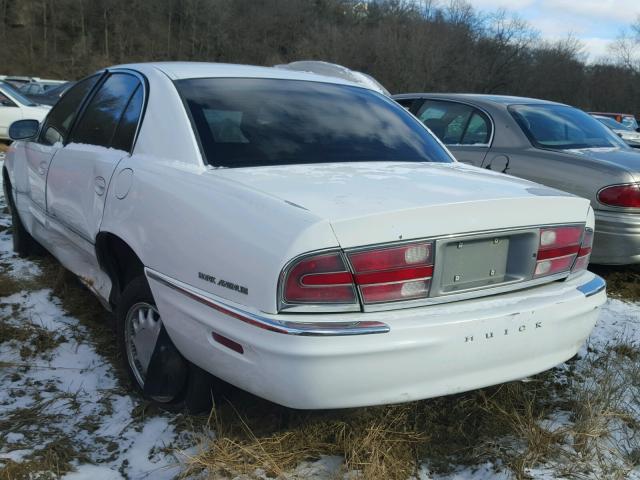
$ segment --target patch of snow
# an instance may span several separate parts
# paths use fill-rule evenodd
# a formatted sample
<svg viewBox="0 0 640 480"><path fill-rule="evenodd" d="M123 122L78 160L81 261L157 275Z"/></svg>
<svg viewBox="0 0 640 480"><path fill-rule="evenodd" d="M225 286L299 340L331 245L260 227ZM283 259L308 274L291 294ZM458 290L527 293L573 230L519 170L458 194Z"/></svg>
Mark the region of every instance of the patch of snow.
<svg viewBox="0 0 640 480"><path fill-rule="evenodd" d="M19 462L23 461L24 457L31 454L34 451L30 449L18 449L5 452L0 452L0 463L3 459L6 460L10 460L15 462Z"/></svg>
<svg viewBox="0 0 640 480"><path fill-rule="evenodd" d="M0 433L4 441L0 450L0 468L5 460L20 461L44 448L48 442L62 437L71 440L90 459L90 463L76 465L77 470L63 477L69 479L111 480L124 478L161 480L175 478L180 470L179 461L172 454L178 435L171 423L175 416L168 414L154 414L140 420L135 414L141 403L140 399L122 390L114 374L113 366L96 349L90 333L80 322L65 312L59 299L48 289L24 291L0 299L0 314L5 322L17 328L30 324L51 333L52 337L60 340L59 344L47 352L23 359L20 350L23 345L14 341L0 343L0 421L25 409L34 409L47 417L41 424L21 426L16 431ZM8 228L12 222L6 213L0 214L0 251L0 268L3 273L30 279L40 274L40 268L32 261L18 258L12 251L12 240ZM4 199L0 197L0 213L4 206Z"/></svg>

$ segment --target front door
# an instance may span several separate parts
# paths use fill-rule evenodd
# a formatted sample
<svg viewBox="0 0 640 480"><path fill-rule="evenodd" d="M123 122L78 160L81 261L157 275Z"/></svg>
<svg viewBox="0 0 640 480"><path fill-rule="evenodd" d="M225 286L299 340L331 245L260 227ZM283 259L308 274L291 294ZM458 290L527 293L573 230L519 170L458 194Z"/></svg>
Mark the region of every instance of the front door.
<svg viewBox="0 0 640 480"><path fill-rule="evenodd" d="M79 110L84 99L96 83L100 76L94 75L79 82L67 92L49 113L43 124L37 140L26 144L25 153L27 164L27 194L30 200L30 209L35 218L43 225L45 221L46 203L45 191L47 176L52 158L61 149L69 134L71 126Z"/></svg>

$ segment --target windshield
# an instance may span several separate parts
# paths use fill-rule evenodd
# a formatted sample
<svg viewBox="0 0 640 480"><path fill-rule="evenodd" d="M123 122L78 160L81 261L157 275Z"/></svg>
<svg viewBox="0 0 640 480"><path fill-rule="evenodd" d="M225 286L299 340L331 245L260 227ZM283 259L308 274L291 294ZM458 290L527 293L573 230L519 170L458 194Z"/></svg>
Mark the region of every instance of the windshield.
<svg viewBox="0 0 640 480"><path fill-rule="evenodd" d="M188 109L208 163L215 166L231 167L371 161L432 162L452 162L452 157L426 129L400 106L384 96L362 88L325 83L293 80L241 78L216 78L179 80L176 85Z"/></svg>
<svg viewBox="0 0 640 480"><path fill-rule="evenodd" d="M0 82L0 88L10 95L14 100L21 104L25 106L37 106L37 104L33 102L26 97L9 84L5 82Z"/></svg>
<svg viewBox="0 0 640 480"><path fill-rule="evenodd" d="M599 117L593 117L595 118L603 124L608 127L614 130L627 130L631 131L631 128L618 122L611 118L607 117L601 117L597 116Z"/></svg>
<svg viewBox="0 0 640 480"><path fill-rule="evenodd" d="M626 144L615 134L593 117L580 110L569 106L549 104L541 104L539 105L512 105L508 108L519 125L534 145L541 148L560 149L609 148L628 148Z"/></svg>

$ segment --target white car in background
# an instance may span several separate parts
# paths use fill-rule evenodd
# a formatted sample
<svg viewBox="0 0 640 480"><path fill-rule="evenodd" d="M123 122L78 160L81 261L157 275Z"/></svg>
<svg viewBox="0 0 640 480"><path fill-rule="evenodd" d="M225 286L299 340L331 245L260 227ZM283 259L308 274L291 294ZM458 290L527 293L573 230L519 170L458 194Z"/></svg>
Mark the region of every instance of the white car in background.
<svg viewBox="0 0 640 480"><path fill-rule="evenodd" d="M550 368L572 357L589 335L606 298L604 280L587 270L595 218L588 201L553 189L456 162L420 122L387 96L342 79L283 69L204 63L131 64L103 70L77 83L58 102L40 128L37 122L21 121L12 126L13 146L2 173L14 224L14 249L25 255L42 245L78 276L117 316L118 343L134 384L144 395L166 408L177 408L208 396L202 370L271 401L300 409L349 407L401 402L459 392L521 378Z"/></svg>
<svg viewBox="0 0 640 480"><path fill-rule="evenodd" d="M615 133L630 146L636 148L640 148L640 133L630 127L618 122L612 118L599 115L593 114L591 115Z"/></svg>
<svg viewBox="0 0 640 480"><path fill-rule="evenodd" d="M27 98L13 87L7 83L0 81L0 140L9 140L8 131L9 127L14 121L24 119L31 119L41 121L44 119L51 107L38 105Z"/></svg>

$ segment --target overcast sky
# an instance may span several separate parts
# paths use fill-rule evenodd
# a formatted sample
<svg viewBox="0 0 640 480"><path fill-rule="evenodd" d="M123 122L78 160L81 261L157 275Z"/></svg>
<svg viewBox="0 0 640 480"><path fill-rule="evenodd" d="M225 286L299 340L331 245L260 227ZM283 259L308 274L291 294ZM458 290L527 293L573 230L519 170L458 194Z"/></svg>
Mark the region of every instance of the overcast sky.
<svg viewBox="0 0 640 480"><path fill-rule="evenodd" d="M503 8L518 15L529 22L533 28L541 32L543 38L554 40L565 38L571 33L583 43L591 61L595 61L599 57L607 54L607 45L618 36L619 32L634 22L640 14L640 0L469 0L478 10L492 10Z"/></svg>

